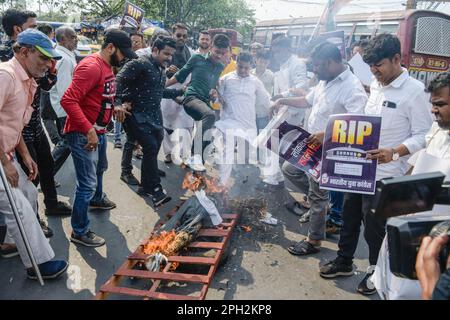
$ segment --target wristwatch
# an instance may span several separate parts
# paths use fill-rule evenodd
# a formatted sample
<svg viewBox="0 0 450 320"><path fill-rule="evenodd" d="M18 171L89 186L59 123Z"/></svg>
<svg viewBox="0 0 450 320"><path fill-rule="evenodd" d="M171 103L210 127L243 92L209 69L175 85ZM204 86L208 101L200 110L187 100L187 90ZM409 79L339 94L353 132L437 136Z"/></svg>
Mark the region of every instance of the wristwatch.
<svg viewBox="0 0 450 320"><path fill-rule="evenodd" d="M400 154L399 153L394 150L396 149L392 149L393 154L392 159L392 161L398 161L400 157Z"/></svg>

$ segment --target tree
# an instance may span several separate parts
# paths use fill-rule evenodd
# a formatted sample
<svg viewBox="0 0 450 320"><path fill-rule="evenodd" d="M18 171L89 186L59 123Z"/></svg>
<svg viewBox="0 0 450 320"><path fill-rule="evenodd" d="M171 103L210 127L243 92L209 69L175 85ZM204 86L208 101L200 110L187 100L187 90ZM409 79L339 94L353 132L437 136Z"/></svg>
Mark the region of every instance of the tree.
<svg viewBox="0 0 450 320"><path fill-rule="evenodd" d="M167 27L176 22L181 22L186 24L194 31L211 28L229 28L236 29L245 36L249 36L255 23L254 15L254 11L248 7L247 3L243 0L167 0L167 19L165 22L166 1L162 0L132 0L130 1L145 10L147 18L164 21ZM75 7L94 18L105 18L117 15L122 15L125 2L126 0L61 0L66 8ZM49 0L41 0L44 2Z"/></svg>

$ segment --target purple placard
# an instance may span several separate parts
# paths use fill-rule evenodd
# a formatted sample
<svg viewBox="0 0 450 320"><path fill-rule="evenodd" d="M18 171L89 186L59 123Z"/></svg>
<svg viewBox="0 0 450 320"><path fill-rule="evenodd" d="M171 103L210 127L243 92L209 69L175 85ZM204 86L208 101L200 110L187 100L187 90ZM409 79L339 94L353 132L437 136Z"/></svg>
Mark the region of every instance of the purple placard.
<svg viewBox="0 0 450 320"><path fill-rule="evenodd" d="M317 180L319 179L320 173L322 150L321 146L305 143L310 134L300 127L292 125L286 122L282 122L276 129L268 140L267 143L267 148L275 152L278 149L278 155L290 163L311 176Z"/></svg>
<svg viewBox="0 0 450 320"><path fill-rule="evenodd" d="M367 151L371 150L378 149L380 136L381 122L381 117L375 116L342 114L344 115L334 115L330 117L327 125L323 147L322 166L320 182L320 188L330 190L345 192L365 194L375 194L376 179L377 160L366 160Z"/></svg>

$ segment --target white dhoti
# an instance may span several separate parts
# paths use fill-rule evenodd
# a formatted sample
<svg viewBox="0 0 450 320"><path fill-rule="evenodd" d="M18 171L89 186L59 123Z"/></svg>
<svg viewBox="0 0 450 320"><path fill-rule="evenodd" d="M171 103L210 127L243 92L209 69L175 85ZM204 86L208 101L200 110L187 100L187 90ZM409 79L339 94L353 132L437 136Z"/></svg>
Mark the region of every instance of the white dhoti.
<svg viewBox="0 0 450 320"><path fill-rule="evenodd" d="M37 264L41 264L51 260L55 255L49 243L43 233L36 215L37 211L38 192L36 188L26 175L18 163L14 159L14 163L19 175L19 187L11 189L19 215L21 219L33 253ZM26 268L32 267L24 242L21 235L8 199L4 185L0 182L0 214L4 215L9 237L11 237L16 245L22 261Z"/></svg>
<svg viewBox="0 0 450 320"><path fill-rule="evenodd" d="M165 130L162 146L164 155L166 156L170 154L174 163L179 165L191 157L192 140L192 136L194 125L194 121L185 111L182 105L180 105L173 100L169 99L163 99L161 103L161 107L163 118L163 122ZM185 84L176 84L168 88L171 89L181 89ZM170 134L167 130L172 131Z"/></svg>
<svg viewBox="0 0 450 320"><path fill-rule="evenodd" d="M219 165L220 181L222 185L227 186L234 165L237 164L257 163L257 150L255 142L257 137L257 127L249 129L237 128L228 121L218 121L213 134L214 138L214 147L216 154L215 162ZM236 146L237 148L237 154L235 157Z"/></svg>

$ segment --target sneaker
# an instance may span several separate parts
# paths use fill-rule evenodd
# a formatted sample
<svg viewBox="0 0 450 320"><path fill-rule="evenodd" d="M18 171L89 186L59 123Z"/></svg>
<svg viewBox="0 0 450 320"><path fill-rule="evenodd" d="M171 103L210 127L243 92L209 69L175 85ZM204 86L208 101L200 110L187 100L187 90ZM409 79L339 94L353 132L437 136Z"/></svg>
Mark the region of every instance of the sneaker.
<svg viewBox="0 0 450 320"><path fill-rule="evenodd" d="M47 224L42 220L39 220L39 223L43 232L45 237L48 238L52 237L54 234L51 228L49 228Z"/></svg>
<svg viewBox="0 0 450 320"><path fill-rule="evenodd" d="M188 159L185 163L188 167L194 171L201 172L207 171L206 170L206 168L204 166L200 155L196 154Z"/></svg>
<svg viewBox="0 0 450 320"><path fill-rule="evenodd" d="M159 187L155 188L151 196L152 200L153 203L155 207L158 207L170 201L171 201L171 197L167 196L167 195L160 185Z"/></svg>
<svg viewBox="0 0 450 320"><path fill-rule="evenodd" d="M93 232L89 230L86 234L82 235L76 235L72 232L70 240L71 240L71 242L80 244L89 247L98 247L102 246L106 243L105 239L102 238L98 236Z"/></svg>
<svg viewBox="0 0 450 320"><path fill-rule="evenodd" d="M168 154L165 156L164 163L168 164L172 163L172 158L171 154Z"/></svg>
<svg viewBox="0 0 450 320"><path fill-rule="evenodd" d="M149 191L141 187L138 188L137 193L142 196L150 196L155 207L158 207L170 201L171 201L171 197L166 194L165 189L164 191L160 185L153 190L154 191Z"/></svg>
<svg viewBox="0 0 450 320"><path fill-rule="evenodd" d="M370 279L370 278L373 274L375 270L375 266L369 266L366 274L362 281L359 284L356 291L364 295L371 295L376 293L377 292L375 287L373 283Z"/></svg>
<svg viewBox="0 0 450 320"><path fill-rule="evenodd" d="M353 265L344 264L337 259L331 261L320 267L320 276L328 279L335 278L339 276L351 276L354 274L353 269Z"/></svg>
<svg viewBox="0 0 450 320"><path fill-rule="evenodd" d="M120 141L116 141L118 142L115 142L114 147L116 149L122 149L123 146L121 142Z"/></svg>
<svg viewBox="0 0 450 320"><path fill-rule="evenodd" d="M16 256L19 255L17 248L15 244L4 244L4 248L0 248L0 256L3 258L11 258Z"/></svg>
<svg viewBox="0 0 450 320"><path fill-rule="evenodd" d="M66 271L69 265L67 261L61 260L56 260L52 261L49 261L38 265L41 275L44 280L53 279L57 278L58 277ZM28 270L27 268L27 274L28 278L33 280L37 280L38 278L33 268L29 268Z"/></svg>
<svg viewBox="0 0 450 320"><path fill-rule="evenodd" d="M129 174L122 174L120 178L123 181L127 184L130 185L138 185L140 184L136 177L131 173Z"/></svg>
<svg viewBox="0 0 450 320"><path fill-rule="evenodd" d="M46 207L45 211L45 215L52 216L52 215L57 216L70 216L72 212L72 207L69 205L63 202L58 201L56 205L54 206L52 206Z"/></svg>
<svg viewBox="0 0 450 320"><path fill-rule="evenodd" d="M116 208L116 204L110 200L108 199L106 195L104 195L101 201L91 201L90 203L90 207L91 209L106 210L111 210L115 208Z"/></svg>

